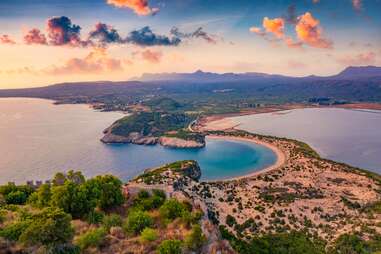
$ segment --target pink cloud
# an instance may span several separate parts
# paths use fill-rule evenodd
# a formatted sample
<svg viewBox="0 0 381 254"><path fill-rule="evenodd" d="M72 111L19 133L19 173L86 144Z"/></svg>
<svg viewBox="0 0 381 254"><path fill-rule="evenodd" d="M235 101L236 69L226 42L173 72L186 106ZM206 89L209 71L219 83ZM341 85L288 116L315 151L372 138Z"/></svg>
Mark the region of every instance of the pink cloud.
<svg viewBox="0 0 381 254"><path fill-rule="evenodd" d="M284 36L284 30L285 22L283 18L278 18L270 19L267 17L266 16L263 20L263 26L266 31L266 32L274 34L276 37L281 38Z"/></svg>
<svg viewBox="0 0 381 254"><path fill-rule="evenodd" d="M38 29L33 29L29 31L25 34L24 38L24 42L27 44L36 44L45 45L47 44L47 40L45 35L41 33L42 32Z"/></svg>
<svg viewBox="0 0 381 254"><path fill-rule="evenodd" d="M64 65L60 66L54 66L45 70L44 72L51 75L81 74L100 74L106 72L113 72L122 70L122 61L117 59L112 58L108 56L106 50L103 48L96 48L85 57L83 58L72 58L67 61Z"/></svg>
<svg viewBox="0 0 381 254"><path fill-rule="evenodd" d="M302 42L310 46L318 48L332 48L333 45L331 41L323 37L322 32L323 34L323 31L320 25L320 21L319 20L314 18L310 12L306 12L306 13L298 17L298 22L295 27L298 39Z"/></svg>
<svg viewBox="0 0 381 254"><path fill-rule="evenodd" d="M141 57L145 60L151 63L152 63L156 64L160 62L162 57L162 52L158 51L152 51L148 49L149 50L142 51L141 53Z"/></svg>
<svg viewBox="0 0 381 254"><path fill-rule="evenodd" d="M143 16L152 15L156 14L159 10L158 8L153 8L149 6L148 1L149 0L107 0L107 4L113 5L119 8L127 8L131 9L137 14Z"/></svg>
<svg viewBox="0 0 381 254"><path fill-rule="evenodd" d="M0 44L16 44L15 42L12 38L11 39L9 35L0 35Z"/></svg>

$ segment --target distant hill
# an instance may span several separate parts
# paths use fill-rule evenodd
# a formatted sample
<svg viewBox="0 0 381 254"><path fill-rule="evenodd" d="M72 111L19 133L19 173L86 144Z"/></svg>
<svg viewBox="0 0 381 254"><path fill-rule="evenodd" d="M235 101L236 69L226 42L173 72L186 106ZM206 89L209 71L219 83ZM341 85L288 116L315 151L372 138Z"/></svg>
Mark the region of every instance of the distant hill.
<svg viewBox="0 0 381 254"><path fill-rule="evenodd" d="M306 77L296 77L273 74L259 73L255 72L239 73L223 73L223 74L208 72L204 72L200 70L193 73L159 73L155 74L151 73L146 73L139 77L130 79L144 82L159 81L173 81L204 82L225 82L249 80L261 80L265 79L288 80L315 80L342 79L353 79L366 78L381 77L381 67L371 66L363 66L361 67L348 67L338 74L336 75L324 77L320 76L311 75Z"/></svg>
<svg viewBox="0 0 381 254"><path fill-rule="evenodd" d="M248 80L270 78L293 78L291 77L262 73L253 72L243 73L223 73L223 74L208 72L204 72L200 70L193 73L160 73L158 74L146 73L139 77L130 80L136 80L145 82L154 81L175 81L202 82L230 82L235 81Z"/></svg>
<svg viewBox="0 0 381 254"><path fill-rule="evenodd" d="M105 81L93 82L65 83L36 88L0 90L0 97L28 97L52 99L60 103L83 103L104 104L103 110L125 110L129 105L142 104L157 110L186 111L199 111L211 113L234 112L260 104L287 103L310 103L323 101L328 104L354 102L381 102L381 67L368 66L366 67L348 67L337 75L326 77L313 76L301 77L291 77L279 75L260 73L244 73L240 74L230 73L222 74L198 71L193 73L180 73L146 74L136 81L113 82Z"/></svg>
<svg viewBox="0 0 381 254"><path fill-rule="evenodd" d="M368 78L377 77L381 77L381 67L371 66L364 66L362 67L348 67L337 75L333 76L333 78L349 79Z"/></svg>

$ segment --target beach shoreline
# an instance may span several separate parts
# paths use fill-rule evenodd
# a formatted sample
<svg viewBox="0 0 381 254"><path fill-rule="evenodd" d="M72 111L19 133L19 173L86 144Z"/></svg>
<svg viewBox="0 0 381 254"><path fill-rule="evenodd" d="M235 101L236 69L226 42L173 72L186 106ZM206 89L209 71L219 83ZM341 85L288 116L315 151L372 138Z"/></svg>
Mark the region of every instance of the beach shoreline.
<svg viewBox="0 0 381 254"><path fill-rule="evenodd" d="M250 173L239 176L226 178L227 179L216 180L204 181L207 182L215 182L232 181L250 178L253 177L266 173L270 172L279 168L286 164L287 160L288 160L287 156L284 151L283 151L278 147L274 145L267 142L261 141L263 140L245 138L241 137L222 136L214 135L208 135L207 138L210 139L229 140L238 141L242 141L251 142L255 144L263 146L271 150L275 153L276 157L276 159L275 163L269 166L259 170L251 172Z"/></svg>

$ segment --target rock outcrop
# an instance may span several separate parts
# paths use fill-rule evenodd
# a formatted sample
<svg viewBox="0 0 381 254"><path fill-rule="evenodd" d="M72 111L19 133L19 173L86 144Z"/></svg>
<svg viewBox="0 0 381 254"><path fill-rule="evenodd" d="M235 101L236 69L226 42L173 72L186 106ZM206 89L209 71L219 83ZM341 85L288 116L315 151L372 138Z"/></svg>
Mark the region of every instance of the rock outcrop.
<svg viewBox="0 0 381 254"><path fill-rule="evenodd" d="M163 146L167 147L180 148L201 148L205 147L205 142L200 142L193 140L186 140L174 137L160 137L159 139L159 143Z"/></svg>

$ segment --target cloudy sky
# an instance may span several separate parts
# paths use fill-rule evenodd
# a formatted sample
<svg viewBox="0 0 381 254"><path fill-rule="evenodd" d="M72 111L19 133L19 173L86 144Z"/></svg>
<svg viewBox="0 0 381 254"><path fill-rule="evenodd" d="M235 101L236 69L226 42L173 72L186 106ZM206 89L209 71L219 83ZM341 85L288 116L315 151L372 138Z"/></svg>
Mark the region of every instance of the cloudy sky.
<svg viewBox="0 0 381 254"><path fill-rule="evenodd" d="M318 75L329 75L334 74L349 65L381 65L381 0L272 0L73 0L0 0L0 88L32 87L70 81L115 80L127 80L146 72L192 72L198 70L217 72L265 72L301 76L313 74Z"/></svg>

